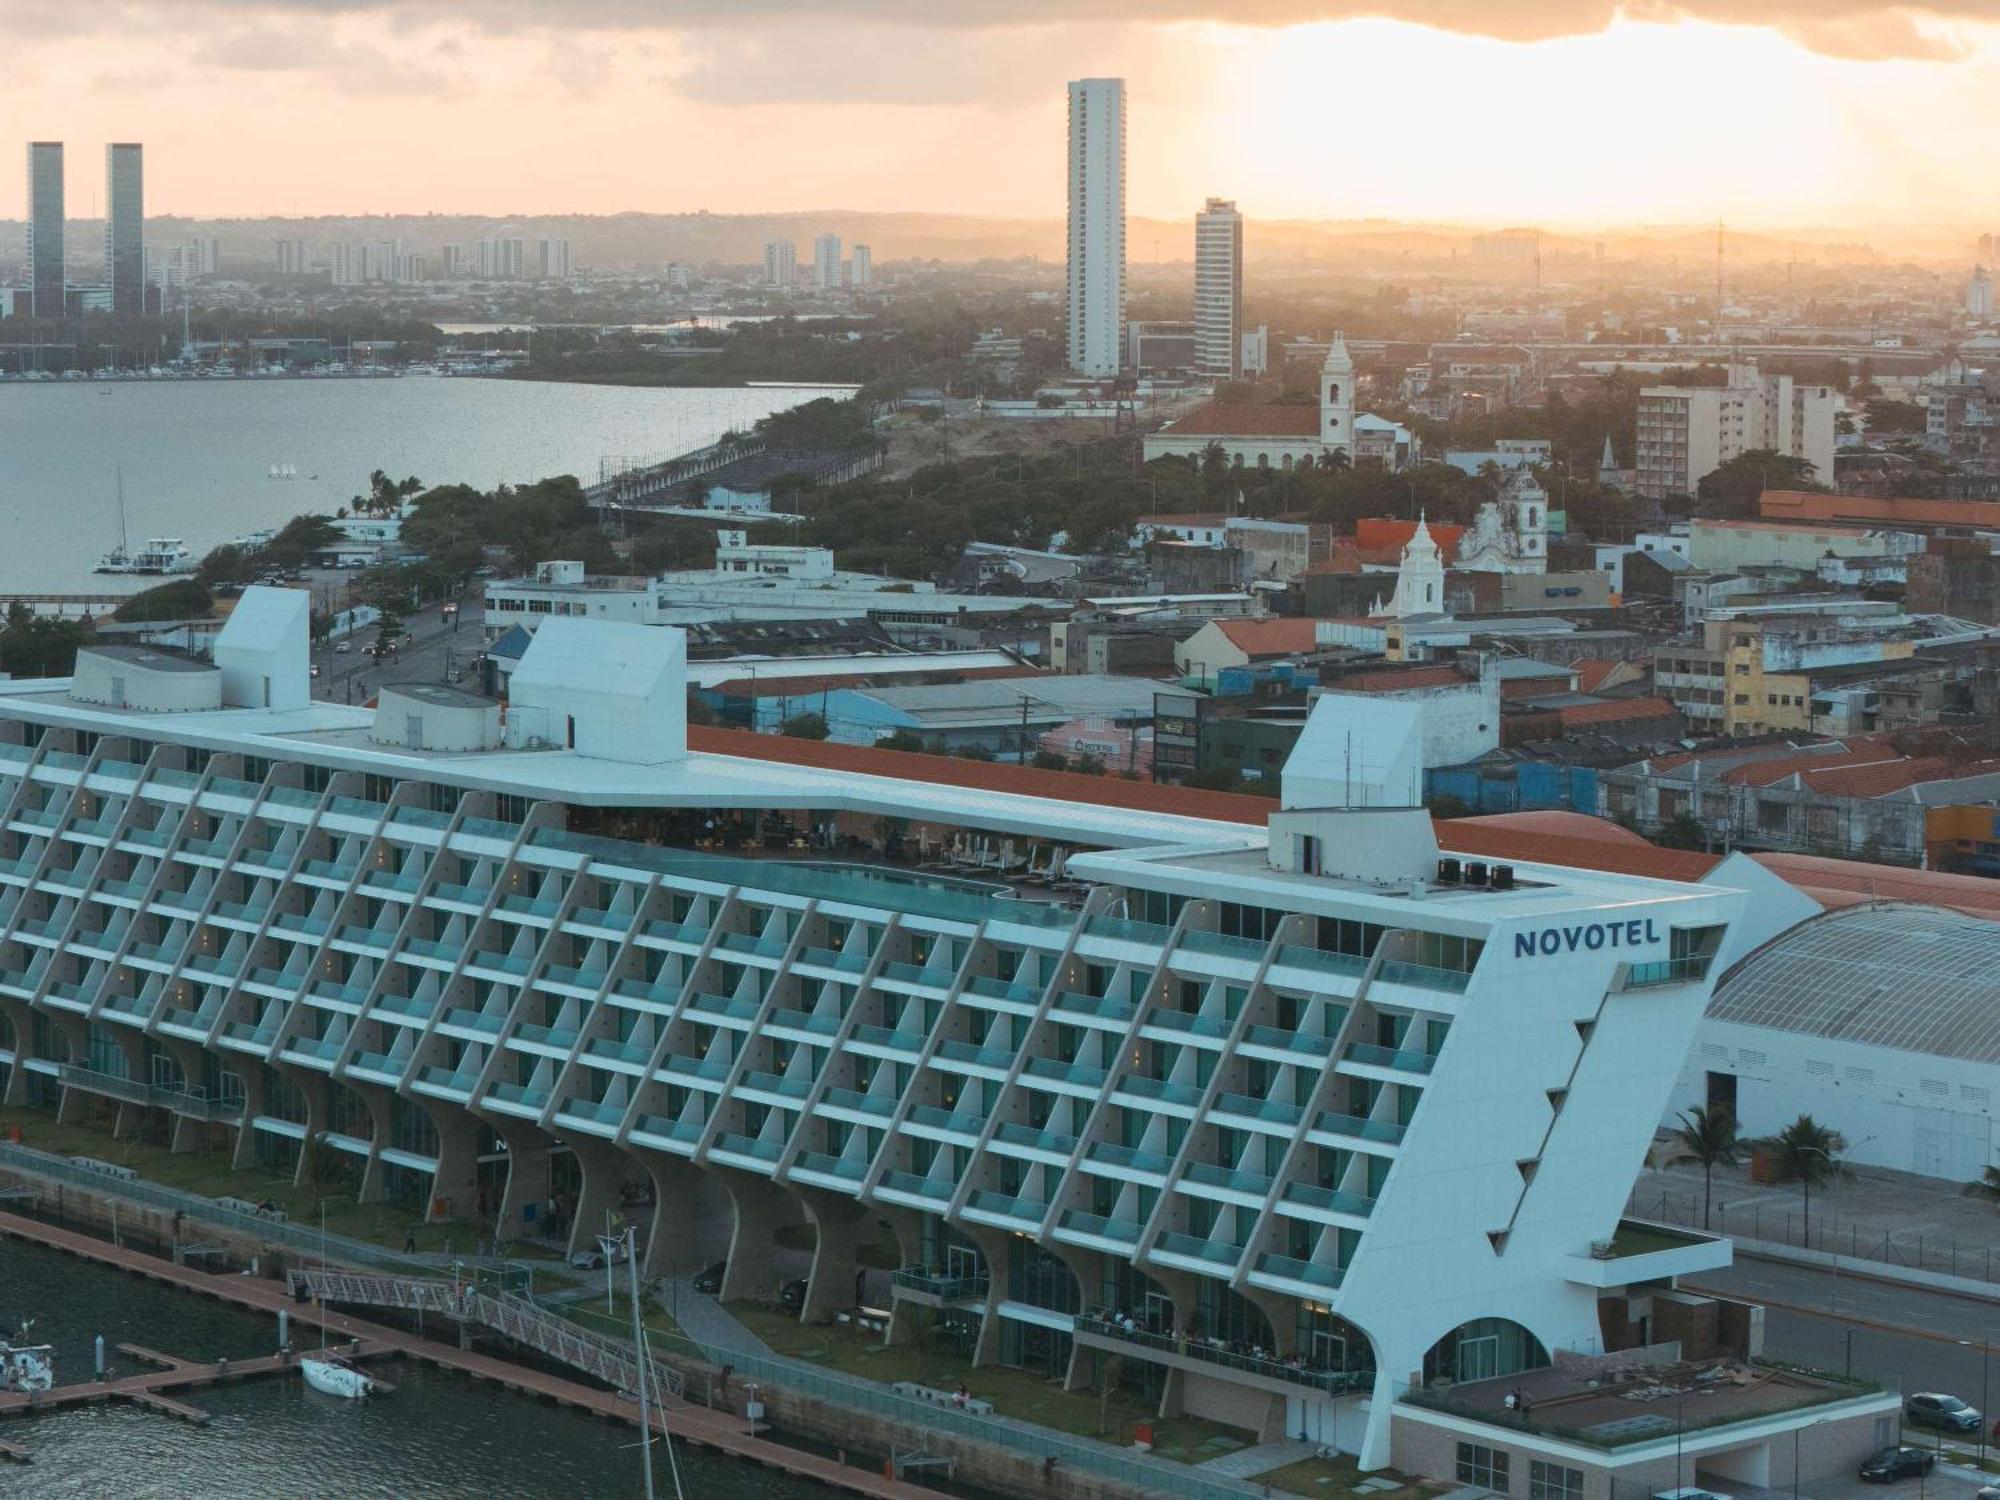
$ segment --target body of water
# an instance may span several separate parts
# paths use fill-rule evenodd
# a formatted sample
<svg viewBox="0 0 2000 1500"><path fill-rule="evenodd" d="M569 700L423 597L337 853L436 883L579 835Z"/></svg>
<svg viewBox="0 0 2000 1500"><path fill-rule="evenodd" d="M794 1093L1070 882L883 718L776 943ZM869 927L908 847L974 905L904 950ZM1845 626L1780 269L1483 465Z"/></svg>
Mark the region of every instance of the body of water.
<svg viewBox="0 0 2000 1500"><path fill-rule="evenodd" d="M119 1403L0 1423L0 1435L31 1450L33 1467L0 1472L0 1493L117 1496L130 1500L267 1500L273 1496L351 1500L458 1500L462 1497L634 1497L642 1493L635 1429L555 1407L407 1360L372 1364L397 1389L382 1398L350 1403L311 1391L295 1377L264 1379L182 1393L180 1398L211 1413L211 1424L200 1428ZM57 1345L59 1384L90 1378L95 1335L190 1358L251 1357L273 1351L275 1320L18 1242L0 1242L0 1317L10 1330L23 1316L35 1317L34 1338ZM693 1500L822 1500L835 1492L775 1470L676 1445L685 1492ZM661 1497L673 1495L662 1453L655 1475ZM113 1374L139 1373L143 1366L114 1355ZM309 1347L313 1335L295 1326L294 1339Z"/></svg>
<svg viewBox="0 0 2000 1500"><path fill-rule="evenodd" d="M605 461L655 459L697 447L771 413L828 393L825 388L766 386L726 389L666 389L460 378L0 383L0 523L8 542L0 551L0 593L125 592L156 581L93 575L94 564L119 539L118 485L122 471L127 533L135 543L152 536L180 536L198 555L243 533L279 526L301 512L333 513L366 489L370 471L487 488L568 473L594 483ZM296 479L269 478L273 465L296 469Z"/></svg>

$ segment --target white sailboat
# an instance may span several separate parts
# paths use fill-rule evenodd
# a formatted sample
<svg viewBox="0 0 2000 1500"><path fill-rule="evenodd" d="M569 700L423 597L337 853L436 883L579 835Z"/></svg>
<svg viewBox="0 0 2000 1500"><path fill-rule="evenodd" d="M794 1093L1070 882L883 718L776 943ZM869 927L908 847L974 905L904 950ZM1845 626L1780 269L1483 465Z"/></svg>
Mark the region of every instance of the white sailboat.
<svg viewBox="0 0 2000 1500"><path fill-rule="evenodd" d="M378 1383L345 1360L327 1353L325 1305L323 1299L320 1303L321 1347L317 1354L302 1357L299 1362L302 1375L309 1386L325 1394L344 1399L360 1399L378 1390ZM321 1203L322 1265L327 1264L324 1250L325 1234L325 1208Z"/></svg>

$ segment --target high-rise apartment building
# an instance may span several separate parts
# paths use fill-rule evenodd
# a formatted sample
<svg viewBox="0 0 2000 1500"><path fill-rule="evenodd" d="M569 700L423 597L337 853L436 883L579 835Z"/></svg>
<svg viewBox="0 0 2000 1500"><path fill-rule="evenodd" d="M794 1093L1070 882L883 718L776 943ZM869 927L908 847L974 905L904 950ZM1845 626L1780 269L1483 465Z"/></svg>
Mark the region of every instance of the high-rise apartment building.
<svg viewBox="0 0 2000 1500"><path fill-rule="evenodd" d="M869 245L857 242L852 248L849 279L849 284L854 287L862 287L872 284L872 251Z"/></svg>
<svg viewBox="0 0 2000 1500"><path fill-rule="evenodd" d="M1125 201L1125 92L1122 78L1073 80L1069 85L1067 292L1067 363L1072 372L1092 378L1118 375L1123 347L1126 286Z"/></svg>
<svg viewBox="0 0 2000 1500"><path fill-rule="evenodd" d="M791 241L769 241L764 246L765 276L766 285L775 288L790 288L796 279L796 247Z"/></svg>
<svg viewBox="0 0 2000 1500"><path fill-rule="evenodd" d="M520 279L526 272L528 259L525 239L517 237L495 236L480 241L476 247L476 274L482 279Z"/></svg>
<svg viewBox="0 0 2000 1500"><path fill-rule="evenodd" d="M546 280L556 280L567 279L572 273L571 243L566 237L543 237L537 241L534 261L536 277Z"/></svg>
<svg viewBox="0 0 2000 1500"><path fill-rule="evenodd" d="M1834 472L1835 425L1842 399L1830 386L1801 383L1788 375L1761 375L1751 366L1732 366L1725 387L1649 387L1641 390L1638 401L1635 494L1652 500L1694 495L1701 480L1723 464L1747 452L1765 448L1810 462L1817 482L1831 483Z"/></svg>
<svg viewBox="0 0 2000 1500"><path fill-rule="evenodd" d="M842 243L838 234L826 233L816 237L814 243L815 283L819 291L837 290L842 284Z"/></svg>
<svg viewBox="0 0 2000 1500"><path fill-rule="evenodd" d="M1994 288L1990 274L1985 264L1975 266L1966 288L1965 299L1965 308L1968 318L1978 322L1993 319L1995 308Z"/></svg>
<svg viewBox="0 0 2000 1500"><path fill-rule="evenodd" d="M220 256L219 238L212 236L194 236L188 240L185 248L187 263L192 274L203 276L213 276L219 272Z"/></svg>
<svg viewBox="0 0 2000 1500"><path fill-rule="evenodd" d="M28 215L26 251L29 284L35 316L60 319L65 311L66 258L65 237L64 147L61 142L30 142L27 147Z"/></svg>
<svg viewBox="0 0 2000 1500"><path fill-rule="evenodd" d="M1196 370L1201 374L1216 380L1236 379L1241 373L1242 218L1232 201L1210 198L1195 220L1195 306Z"/></svg>
<svg viewBox="0 0 2000 1500"><path fill-rule="evenodd" d="M275 242L276 258L276 267L279 274L304 274L312 269L310 252L305 240L297 238L280 238Z"/></svg>
<svg viewBox="0 0 2000 1500"><path fill-rule="evenodd" d="M142 314L145 310L145 266L143 180L143 147L138 143L113 143L106 145L106 173L105 280L110 289L112 311L118 315Z"/></svg>

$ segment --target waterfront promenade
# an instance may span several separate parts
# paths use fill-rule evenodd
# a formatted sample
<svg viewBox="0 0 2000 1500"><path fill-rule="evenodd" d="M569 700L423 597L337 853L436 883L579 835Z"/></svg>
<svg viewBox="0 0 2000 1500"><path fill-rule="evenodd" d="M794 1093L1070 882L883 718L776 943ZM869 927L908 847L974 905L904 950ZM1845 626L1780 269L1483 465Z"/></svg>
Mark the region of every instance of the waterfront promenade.
<svg viewBox="0 0 2000 1500"><path fill-rule="evenodd" d="M511 1390L618 1421L638 1423L637 1401L623 1393L593 1389L570 1379L320 1307L295 1302L280 1284L250 1275L209 1273L10 1213L0 1213L0 1237L27 1240L172 1286L270 1314L274 1324L279 1311L288 1312L301 1328L324 1324L330 1335L361 1342L365 1353L415 1359ZM835 1460L752 1437L743 1418L727 1411L681 1406L670 1413L652 1412L653 1427L675 1439L772 1467L874 1500L936 1500L937 1492L840 1464ZM25 1397L0 1398L0 1415L32 1410Z"/></svg>

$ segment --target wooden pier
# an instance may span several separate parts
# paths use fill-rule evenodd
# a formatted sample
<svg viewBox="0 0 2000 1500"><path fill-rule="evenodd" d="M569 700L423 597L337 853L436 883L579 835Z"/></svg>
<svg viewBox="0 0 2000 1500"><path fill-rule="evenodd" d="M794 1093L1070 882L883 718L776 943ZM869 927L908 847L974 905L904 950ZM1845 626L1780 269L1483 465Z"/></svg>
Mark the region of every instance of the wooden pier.
<svg viewBox="0 0 2000 1500"><path fill-rule="evenodd" d="M415 1359L545 1401L636 1425L640 1416L635 1398L374 1323L318 1305L295 1303L280 1284L257 1277L206 1272L13 1214L0 1212L0 1236L33 1242L166 1284L271 1315L289 1312L295 1331L321 1324L344 1343L330 1351L355 1360L386 1357ZM650 1413L654 1428L673 1438L778 1469L874 1500L939 1500L935 1490L844 1465L832 1459L775 1444L748 1433L745 1419L726 1411L684 1406ZM46 1411L94 1400L123 1399L189 1420L206 1416L163 1393L296 1370L297 1353L197 1365L135 1345L120 1345L127 1357L163 1367L139 1375L63 1386L31 1399L19 1393L0 1393L0 1416ZM29 1454L16 1448L0 1455L25 1462Z"/></svg>

